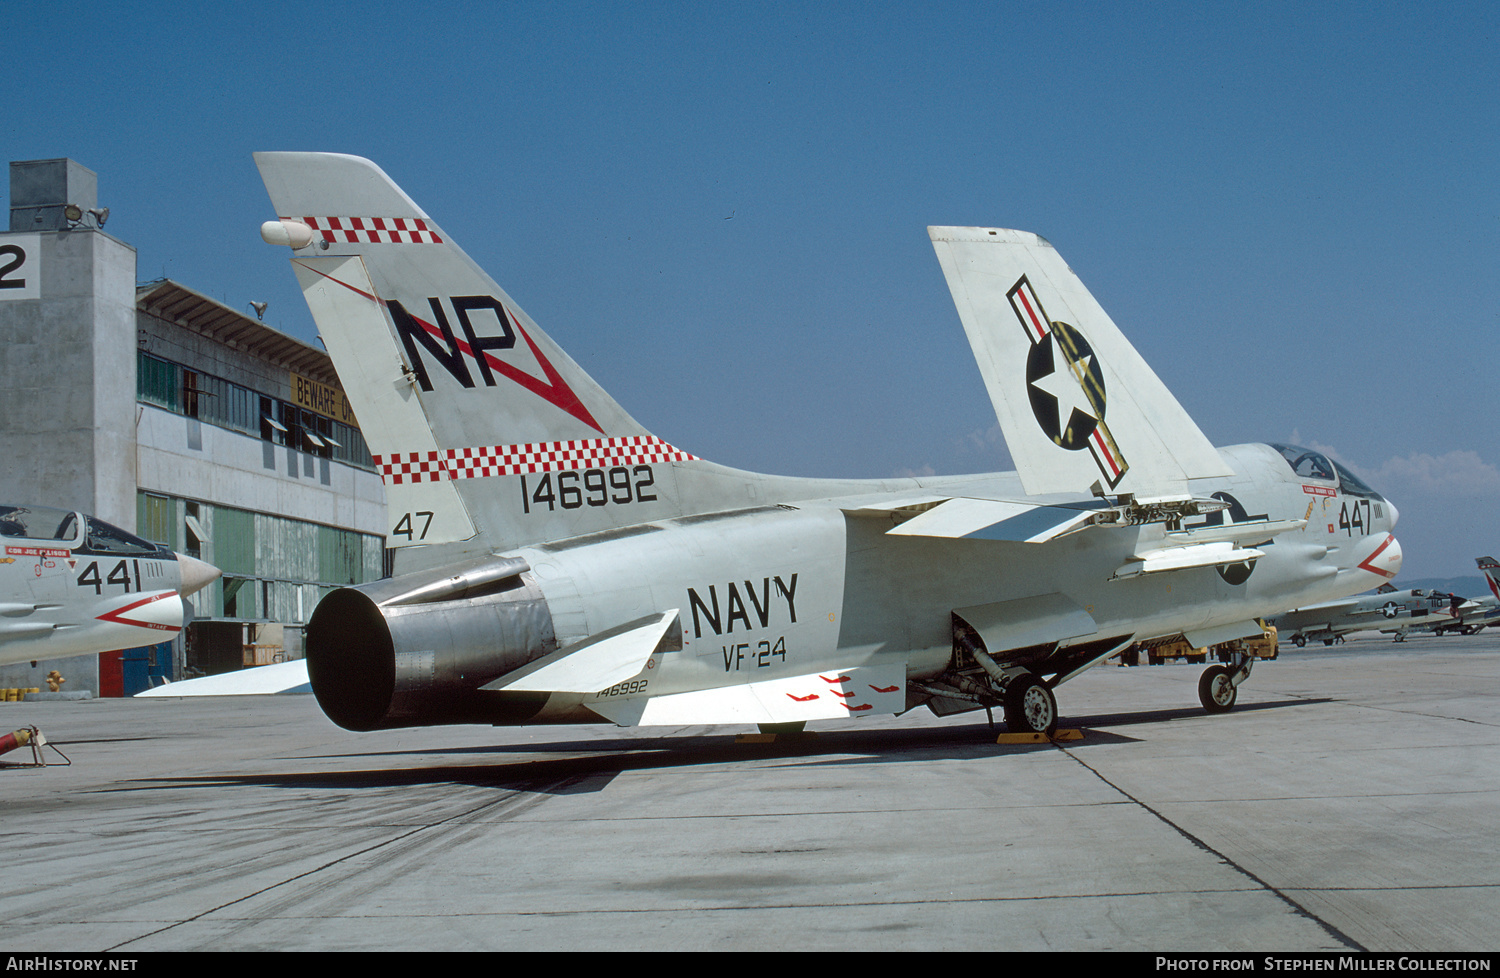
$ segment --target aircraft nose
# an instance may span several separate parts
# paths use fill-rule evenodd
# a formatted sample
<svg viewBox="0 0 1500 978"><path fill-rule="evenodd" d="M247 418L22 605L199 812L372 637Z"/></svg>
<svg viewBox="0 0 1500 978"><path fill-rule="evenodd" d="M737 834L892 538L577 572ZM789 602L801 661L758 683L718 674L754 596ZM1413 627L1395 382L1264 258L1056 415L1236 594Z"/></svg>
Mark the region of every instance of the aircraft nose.
<svg viewBox="0 0 1500 978"><path fill-rule="evenodd" d="M1399 510L1394 504L1387 499L1385 504L1388 511L1391 529L1393 530L1399 519Z"/></svg>
<svg viewBox="0 0 1500 978"><path fill-rule="evenodd" d="M178 592L183 596L191 595L221 577L222 573L219 569L204 561L184 554L177 554L181 580Z"/></svg>
<svg viewBox="0 0 1500 978"><path fill-rule="evenodd" d="M1366 549L1370 551L1358 564L1358 568L1389 580L1395 577L1401 568L1403 557L1401 545L1394 535L1387 533L1382 536L1372 535L1365 540L1369 541L1359 549L1362 551Z"/></svg>

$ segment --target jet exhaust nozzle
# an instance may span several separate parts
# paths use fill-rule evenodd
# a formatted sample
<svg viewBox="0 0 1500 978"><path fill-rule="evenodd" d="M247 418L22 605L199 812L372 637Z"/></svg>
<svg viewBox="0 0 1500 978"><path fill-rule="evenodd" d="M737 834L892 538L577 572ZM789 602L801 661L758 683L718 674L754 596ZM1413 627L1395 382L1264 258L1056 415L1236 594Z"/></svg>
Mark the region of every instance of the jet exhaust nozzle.
<svg viewBox="0 0 1500 978"><path fill-rule="evenodd" d="M520 723L541 709L549 694L482 690L481 686L557 648L549 607L523 561L487 573L506 558L484 558L465 579L478 583L455 591L446 584L457 579L451 570L413 575L333 591L319 603L306 629L306 656L310 685L323 711L339 726L355 731L455 723ZM413 600L414 595L432 595L436 600Z"/></svg>

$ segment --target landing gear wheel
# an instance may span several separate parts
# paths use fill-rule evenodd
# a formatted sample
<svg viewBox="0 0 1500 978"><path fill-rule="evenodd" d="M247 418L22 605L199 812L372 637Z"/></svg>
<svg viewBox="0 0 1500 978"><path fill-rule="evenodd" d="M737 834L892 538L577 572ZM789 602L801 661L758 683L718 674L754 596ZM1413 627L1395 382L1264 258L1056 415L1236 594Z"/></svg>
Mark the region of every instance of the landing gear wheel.
<svg viewBox="0 0 1500 978"><path fill-rule="evenodd" d="M1305 647L1307 641L1306 637L1300 634L1297 634L1292 637L1292 641L1295 646L1299 648Z"/></svg>
<svg viewBox="0 0 1500 978"><path fill-rule="evenodd" d="M1198 689L1200 700L1206 711L1210 713L1219 713L1226 712L1233 708L1237 699L1237 688L1231 680L1232 671L1224 665L1215 665L1204 671L1200 678Z"/></svg>
<svg viewBox="0 0 1500 978"><path fill-rule="evenodd" d="M1041 733L1051 737L1056 731L1058 720L1056 700L1051 690L1034 676L1027 676L1013 682L1007 691L1005 701L1005 717L1008 729L1013 733Z"/></svg>

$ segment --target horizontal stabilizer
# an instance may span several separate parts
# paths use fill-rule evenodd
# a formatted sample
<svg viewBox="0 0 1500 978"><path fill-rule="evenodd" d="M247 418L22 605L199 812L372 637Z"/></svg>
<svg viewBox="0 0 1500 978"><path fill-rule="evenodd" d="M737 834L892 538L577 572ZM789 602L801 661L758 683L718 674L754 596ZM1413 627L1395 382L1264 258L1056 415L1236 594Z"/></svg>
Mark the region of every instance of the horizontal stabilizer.
<svg viewBox="0 0 1500 978"><path fill-rule="evenodd" d="M202 696L269 695L289 693L311 693L305 659L285 662L170 683L135 694L136 697L179 697Z"/></svg>
<svg viewBox="0 0 1500 978"><path fill-rule="evenodd" d="M1201 431L1050 244L1035 234L997 228L931 227L929 233L1024 488L1029 495L1088 491L1095 483L1112 493L1152 496L1185 491L1188 479L1228 476L1232 474Z"/></svg>
<svg viewBox="0 0 1500 978"><path fill-rule="evenodd" d="M977 632L990 655L998 655L1006 650L1060 642L1096 633L1099 627L1088 612L1067 596L1058 592L1025 598L957 609L953 613Z"/></svg>
<svg viewBox="0 0 1500 978"><path fill-rule="evenodd" d="M591 693L608 689L643 672L650 656L662 646L669 630L677 627L676 648L682 647L677 608L664 613L651 615L607 630L551 654L482 687L488 690Z"/></svg>
<svg viewBox="0 0 1500 978"><path fill-rule="evenodd" d="M585 703L590 709L620 725L766 724L893 714L906 710L906 680L904 663L883 666L854 668L660 696L604 699Z"/></svg>

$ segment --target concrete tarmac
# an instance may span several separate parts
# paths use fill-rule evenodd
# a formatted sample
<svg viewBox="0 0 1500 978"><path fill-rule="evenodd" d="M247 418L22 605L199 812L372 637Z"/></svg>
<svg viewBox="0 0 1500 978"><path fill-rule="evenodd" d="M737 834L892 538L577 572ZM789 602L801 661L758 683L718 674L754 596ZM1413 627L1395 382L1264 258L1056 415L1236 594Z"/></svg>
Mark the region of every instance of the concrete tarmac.
<svg viewBox="0 0 1500 978"><path fill-rule="evenodd" d="M1500 947L1500 632L1470 637L1356 637L1330 649L1315 645L1257 665L1233 713L1210 717L1197 705L1198 666L1099 667L1057 690L1065 725L1083 728L1083 740L1059 745L997 746L981 712L939 721L927 712L818 726L816 738L768 746L735 744L737 728L449 727L353 735L327 722L310 696L205 700L99 700L80 703L0 704L0 732L35 724L72 759L71 767L23 768L28 750L0 757L0 948L16 951L311 950L775 950L1492 951Z"/></svg>

